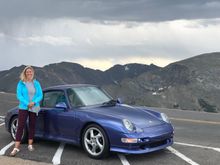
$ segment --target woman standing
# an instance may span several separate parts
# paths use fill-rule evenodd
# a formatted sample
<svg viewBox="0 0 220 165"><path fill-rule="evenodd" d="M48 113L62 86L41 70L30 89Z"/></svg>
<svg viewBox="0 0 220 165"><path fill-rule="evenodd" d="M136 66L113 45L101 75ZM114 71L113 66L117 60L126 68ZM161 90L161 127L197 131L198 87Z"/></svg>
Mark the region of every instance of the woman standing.
<svg viewBox="0 0 220 165"><path fill-rule="evenodd" d="M16 134L16 140L14 148L10 154L10 156L14 156L20 151L19 149L23 132L24 129L27 121L28 116L29 117L29 121L28 142L28 148L29 152L34 150L32 143L33 145L33 141L35 130L36 114L40 109L40 101L42 100L43 96L41 86L39 82L35 79L34 78L34 69L30 66L26 66L28 67L25 67L20 76L20 81L18 82L17 89L17 98L19 101L19 109L18 122L18 126Z"/></svg>

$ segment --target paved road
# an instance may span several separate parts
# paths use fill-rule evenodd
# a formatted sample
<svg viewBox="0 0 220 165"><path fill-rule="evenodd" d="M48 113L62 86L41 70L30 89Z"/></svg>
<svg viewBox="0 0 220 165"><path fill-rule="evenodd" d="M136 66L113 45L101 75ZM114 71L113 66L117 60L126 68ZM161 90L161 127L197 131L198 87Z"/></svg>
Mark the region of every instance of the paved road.
<svg viewBox="0 0 220 165"><path fill-rule="evenodd" d="M109 158L102 160L95 160L88 158L82 149L68 144L61 144L57 142L44 141L39 139L35 141L35 146L36 150L33 152L28 152L26 144L22 145L21 150L22 151L16 156L24 160L29 160L47 163L51 164L59 162L59 152L56 150L63 151L61 152L60 164L64 165L81 164L88 164L92 165L101 164L106 165L110 164L137 165L147 164L156 165L183 165L187 164L198 165L196 164L205 165L217 165L220 161L220 114L215 114L200 112L187 111L152 108L165 113L170 117L175 129L175 144L170 148L148 154L136 155L121 155L116 153L112 153ZM0 101L0 116L5 116L6 108L10 108L15 105L16 101L14 95L8 95L5 103ZM11 142L11 136L5 131L4 124L0 128L0 150ZM11 147L5 152L4 158L12 159L8 155L12 147ZM2 94L0 94L0 99L6 97ZM0 117L0 125L4 122Z"/></svg>

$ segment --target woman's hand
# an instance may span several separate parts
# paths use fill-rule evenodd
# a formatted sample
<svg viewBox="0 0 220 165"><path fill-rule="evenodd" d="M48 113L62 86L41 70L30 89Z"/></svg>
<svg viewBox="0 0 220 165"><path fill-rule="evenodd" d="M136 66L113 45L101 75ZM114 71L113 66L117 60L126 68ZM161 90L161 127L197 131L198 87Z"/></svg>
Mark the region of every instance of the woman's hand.
<svg viewBox="0 0 220 165"><path fill-rule="evenodd" d="M33 107L35 103L34 102L30 102L28 105L28 108L32 108Z"/></svg>

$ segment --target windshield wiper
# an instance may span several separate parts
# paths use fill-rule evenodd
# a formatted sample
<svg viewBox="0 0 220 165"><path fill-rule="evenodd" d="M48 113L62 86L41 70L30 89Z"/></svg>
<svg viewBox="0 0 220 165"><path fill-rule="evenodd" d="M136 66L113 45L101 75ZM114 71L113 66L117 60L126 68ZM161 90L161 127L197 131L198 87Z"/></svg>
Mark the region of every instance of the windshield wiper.
<svg viewBox="0 0 220 165"><path fill-rule="evenodd" d="M102 103L102 106L115 106L117 102L118 101L112 99L106 102Z"/></svg>

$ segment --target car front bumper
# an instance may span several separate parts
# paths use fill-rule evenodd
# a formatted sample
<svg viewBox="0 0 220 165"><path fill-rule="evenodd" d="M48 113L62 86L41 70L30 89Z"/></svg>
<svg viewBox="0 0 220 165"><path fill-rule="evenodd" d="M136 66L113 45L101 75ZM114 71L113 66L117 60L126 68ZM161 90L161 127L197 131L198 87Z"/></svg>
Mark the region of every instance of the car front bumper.
<svg viewBox="0 0 220 165"><path fill-rule="evenodd" d="M149 128L143 129L145 130L141 133L121 134L121 139L120 139L117 140L116 145L111 145L110 150L110 151L117 152L125 153L130 154L138 154L147 153L163 149L173 144L173 140L174 132L172 125L168 124L164 125L161 125ZM121 140L125 138L129 138L133 139L137 138L136 143L123 143Z"/></svg>
<svg viewBox="0 0 220 165"><path fill-rule="evenodd" d="M140 144L136 143L138 144L132 146L131 144L130 146L126 148L112 147L111 146L110 151L123 153L130 154L140 154L147 153L163 149L167 147L172 145L173 143L173 138L168 138L170 139L161 140L163 141L153 142L144 144Z"/></svg>

